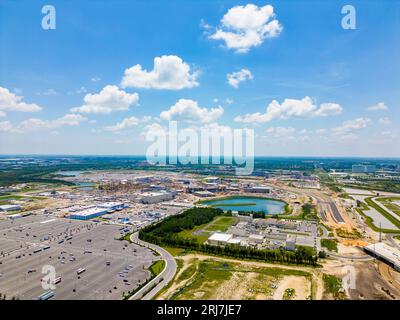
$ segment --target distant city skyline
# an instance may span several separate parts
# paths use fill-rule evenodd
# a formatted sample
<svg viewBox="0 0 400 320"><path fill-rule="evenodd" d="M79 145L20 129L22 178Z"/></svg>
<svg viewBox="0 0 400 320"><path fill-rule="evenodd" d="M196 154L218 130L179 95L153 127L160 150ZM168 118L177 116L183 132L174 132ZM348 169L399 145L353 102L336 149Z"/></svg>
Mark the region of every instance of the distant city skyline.
<svg viewBox="0 0 400 320"><path fill-rule="evenodd" d="M95 155L144 155L150 143L145 138L147 132L165 132L169 121L178 121L180 129L205 127L210 130L255 129L255 155L259 157L355 157L400 158L400 68L399 5L390 1L353 1L357 20L355 31L342 28L342 2L288 1L170 1L162 3L122 1L112 4L106 1L80 3L68 1L56 1L56 30L44 30L41 26L43 1L3 1L0 5L0 102L0 154Z"/></svg>

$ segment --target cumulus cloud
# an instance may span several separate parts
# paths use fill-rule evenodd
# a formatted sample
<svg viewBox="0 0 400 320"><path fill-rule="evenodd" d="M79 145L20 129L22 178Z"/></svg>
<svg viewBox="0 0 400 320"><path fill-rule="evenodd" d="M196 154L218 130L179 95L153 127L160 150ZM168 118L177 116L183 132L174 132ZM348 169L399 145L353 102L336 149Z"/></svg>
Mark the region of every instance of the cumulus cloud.
<svg viewBox="0 0 400 320"><path fill-rule="evenodd" d="M209 123L213 122L222 116L225 110L220 106L213 108L209 109L205 108L201 108L196 101L189 99L179 99L175 105L171 106L168 110L164 111L159 115L162 120L180 120L193 123L197 122L204 123Z"/></svg>
<svg viewBox="0 0 400 320"><path fill-rule="evenodd" d="M237 116L235 119L236 122L251 123L265 123L277 119L300 118L327 117L325 116L337 115L341 113L343 109L339 104L331 103L323 103L318 107L310 97L307 96L300 100L296 99L286 99L281 103L275 100L272 101L268 106L265 113L261 113L259 112L242 116Z"/></svg>
<svg viewBox="0 0 400 320"><path fill-rule="evenodd" d="M137 118L133 116L132 117L126 118L124 119L120 122L112 126L106 126L104 129L104 130L109 131L119 131L128 128L137 126L140 122L141 121Z"/></svg>
<svg viewBox="0 0 400 320"><path fill-rule="evenodd" d="M147 122L151 120L151 116L145 116L140 119L134 116L123 119L121 122L120 122L114 125L104 127L104 130L107 131L117 132L125 129L138 126L141 123Z"/></svg>
<svg viewBox="0 0 400 320"><path fill-rule="evenodd" d="M37 118L31 118L23 121L16 126L14 126L8 121L2 123L0 131L3 131L21 133L29 132L44 129L54 129L59 128L65 126L76 126L88 119L80 114L67 114L62 117L52 120L44 120Z"/></svg>
<svg viewBox="0 0 400 320"><path fill-rule="evenodd" d="M388 107L383 103L385 102L379 102L378 104L368 107L368 110L371 111L384 111L388 110Z"/></svg>
<svg viewBox="0 0 400 320"><path fill-rule="evenodd" d="M337 136L346 135L352 134L353 131L362 129L367 127L371 120L368 118L363 118L362 117L351 120L344 121L341 125L332 129L332 133Z"/></svg>
<svg viewBox="0 0 400 320"><path fill-rule="evenodd" d="M163 126L158 123L153 123L144 127L144 128L141 133L141 136L145 137L149 135L150 133L155 136L166 136L168 132L167 128Z"/></svg>
<svg viewBox="0 0 400 320"><path fill-rule="evenodd" d="M42 109L39 105L33 104L25 103L22 96L19 96L14 93L10 92L7 88L1 87L0 88L0 112L1 112L3 116L5 116L5 112L3 111L11 110L9 111L28 112L36 112L42 110Z"/></svg>
<svg viewBox="0 0 400 320"><path fill-rule="evenodd" d="M249 69L241 69L240 71L227 74L227 78L229 85L235 88L238 88L240 83L247 80L252 79L253 79L253 76Z"/></svg>
<svg viewBox="0 0 400 320"><path fill-rule="evenodd" d="M253 4L248 4L245 6L236 6L228 10L221 20L221 24L209 38L213 40L222 40L227 48L232 49L239 53L246 53L253 47L257 47L261 45L265 39L277 37L283 29L282 25L276 20L273 7L270 5L259 7Z"/></svg>
<svg viewBox="0 0 400 320"><path fill-rule="evenodd" d="M1 121L0 124L0 132L8 132L12 130L12 124L8 121Z"/></svg>
<svg viewBox="0 0 400 320"><path fill-rule="evenodd" d="M200 84L196 81L200 72L195 72L191 73L190 66L179 57L174 55L165 55L163 56L154 58L154 63L153 70L149 71L142 69L141 65L137 64L130 68L125 70L124 76L121 82L121 86L125 88L126 87L154 89L180 90L180 89L197 87Z"/></svg>
<svg viewBox="0 0 400 320"><path fill-rule="evenodd" d="M139 96L136 92L131 94L119 89L116 85L106 85L100 92L96 94L89 94L85 95L84 99L84 104L80 107L75 107L71 109L71 112L82 113L105 114L109 114L114 111L124 111L129 110L129 107L137 104L139 100Z"/></svg>

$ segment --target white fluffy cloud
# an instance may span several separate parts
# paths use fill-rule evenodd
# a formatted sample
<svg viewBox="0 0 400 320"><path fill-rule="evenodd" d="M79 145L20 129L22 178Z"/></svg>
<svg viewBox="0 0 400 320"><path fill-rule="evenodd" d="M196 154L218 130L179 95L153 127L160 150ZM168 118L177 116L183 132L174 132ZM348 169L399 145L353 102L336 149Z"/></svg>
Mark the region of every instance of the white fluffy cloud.
<svg viewBox="0 0 400 320"><path fill-rule="evenodd" d="M39 106L35 104L29 104L22 101L23 97L15 94L11 92L6 88L2 87L0 87L0 111L3 117L5 114L4 110L16 111L21 112L36 112L41 110L43 109Z"/></svg>
<svg viewBox="0 0 400 320"><path fill-rule="evenodd" d="M1 122L0 123L0 132L8 132L12 130L12 124L8 121L3 121Z"/></svg>
<svg viewBox="0 0 400 320"><path fill-rule="evenodd" d="M180 120L194 123L198 122L203 123L209 123L213 122L222 116L225 110L220 106L211 109L203 108L199 107L197 101L192 100L188 99L179 99L175 105L171 106L168 110L164 111L159 115L162 120Z"/></svg>
<svg viewBox="0 0 400 320"><path fill-rule="evenodd" d="M31 118L23 121L16 126L13 126L10 122L6 121L0 123L0 131L7 132L12 132L21 133L28 132L45 129L54 129L59 128L65 126L77 126L82 122L87 120L87 118L79 114L67 114L62 117L52 120L44 120L37 118Z"/></svg>
<svg viewBox="0 0 400 320"><path fill-rule="evenodd" d="M251 47L256 47L262 44L265 39L276 37L280 34L283 28L278 20L274 19L275 16L273 7L270 5L259 7L253 4L248 4L244 6L236 6L228 10L221 20L221 25L209 38L213 40L222 40L227 48L232 49L239 53L244 53L249 51Z"/></svg>
<svg viewBox="0 0 400 320"><path fill-rule="evenodd" d="M388 107L383 103L385 102L379 102L378 104L368 107L368 110L371 111L384 111L388 110Z"/></svg>
<svg viewBox="0 0 400 320"><path fill-rule="evenodd" d="M75 107L71 109L71 112L83 113L108 114L114 111L124 111L129 110L129 107L137 104L139 100L139 96L136 92L131 94L119 89L116 85L106 85L100 92L96 94L89 94L85 95L84 100L84 104L80 107Z"/></svg>
<svg viewBox="0 0 400 320"><path fill-rule="evenodd" d="M319 107L315 105L313 101L310 97L307 96L300 100L296 99L286 99L281 103L275 100L272 101L268 106L265 113L261 113L259 112L242 116L237 116L235 119L236 122L251 123L265 123L277 119L300 118L327 117L325 116L337 115L341 113L343 109L339 104L331 103L322 103Z"/></svg>
<svg viewBox="0 0 400 320"><path fill-rule="evenodd" d="M363 118L362 117L351 120L344 121L341 125L332 129L332 133L335 135L340 135L338 136L353 134L351 133L355 130L359 130L365 128L369 124L371 120L368 118Z"/></svg>
<svg viewBox="0 0 400 320"><path fill-rule="evenodd" d="M179 57L174 55L163 56L154 58L154 63L153 70L149 71L142 69L141 65L137 64L130 68L125 70L124 76L121 82L122 87L128 87L152 89L159 89L178 90L186 88L192 88L198 86L197 78L199 74L198 72L191 73L190 66Z"/></svg>
<svg viewBox="0 0 400 320"><path fill-rule="evenodd" d="M266 130L267 135L276 138L291 138L296 133L296 129L292 127L271 127Z"/></svg>
<svg viewBox="0 0 400 320"><path fill-rule="evenodd" d="M104 127L104 130L107 131L117 132L125 129L135 127L142 123L143 123L147 122L151 120L151 116L145 116L141 119L138 118L134 116L126 118L125 118L120 122L114 125Z"/></svg>
<svg viewBox="0 0 400 320"><path fill-rule="evenodd" d="M140 121L137 117L131 116L133 117L126 118L124 119L120 122L112 126L106 126L104 129L104 130L109 131L119 131L128 128L136 126L140 123Z"/></svg>
<svg viewBox="0 0 400 320"><path fill-rule="evenodd" d="M238 88L239 84L244 81L251 79L253 79L253 76L249 69L241 69L240 71L227 74L227 78L229 85L235 88Z"/></svg>

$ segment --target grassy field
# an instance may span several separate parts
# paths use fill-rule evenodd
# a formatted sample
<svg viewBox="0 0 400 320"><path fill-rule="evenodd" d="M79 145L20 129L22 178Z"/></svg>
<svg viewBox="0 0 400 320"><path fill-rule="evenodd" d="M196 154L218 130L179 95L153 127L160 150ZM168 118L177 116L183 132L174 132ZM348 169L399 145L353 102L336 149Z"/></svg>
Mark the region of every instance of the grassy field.
<svg viewBox="0 0 400 320"><path fill-rule="evenodd" d="M215 218L209 223L198 226L190 230L184 230L178 233L179 235L185 238L191 238L196 239L200 243L204 243L209 237L212 233L218 231L223 232L227 230L231 226L237 223L238 218L234 217L220 216Z"/></svg>
<svg viewBox="0 0 400 320"><path fill-rule="evenodd" d="M386 197L384 198L377 198L376 200L380 202L383 206L390 210L400 217L400 206L392 202L396 201L400 201L400 197Z"/></svg>
<svg viewBox="0 0 400 320"><path fill-rule="evenodd" d="M178 256L184 255L186 251L185 249L172 247L162 247L167 251L171 254L171 255L175 257Z"/></svg>
<svg viewBox="0 0 400 320"><path fill-rule="evenodd" d="M324 284L326 291L332 294L333 298L338 299L340 299L344 298L343 293L341 293L342 285L342 280L333 275L324 274L323 277Z"/></svg>
<svg viewBox="0 0 400 320"><path fill-rule="evenodd" d="M164 270L165 266L165 261L163 260L159 260L157 261L156 261L151 265L149 269L153 276L157 276L159 274Z"/></svg>
<svg viewBox="0 0 400 320"><path fill-rule="evenodd" d="M337 240L329 239L321 239L321 246L326 248L330 251L338 252L337 244Z"/></svg>
<svg viewBox="0 0 400 320"><path fill-rule="evenodd" d="M400 221L393 217L393 216L380 206L376 204L372 201L372 197L368 197L370 198L366 198L365 201L369 206L374 208L386 218L396 226L400 228Z"/></svg>

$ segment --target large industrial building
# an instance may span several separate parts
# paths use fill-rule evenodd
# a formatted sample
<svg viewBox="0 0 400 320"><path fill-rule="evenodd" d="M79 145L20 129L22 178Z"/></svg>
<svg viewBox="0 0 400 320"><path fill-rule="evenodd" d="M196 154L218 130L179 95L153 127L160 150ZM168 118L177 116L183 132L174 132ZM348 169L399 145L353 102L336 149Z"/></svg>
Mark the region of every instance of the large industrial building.
<svg viewBox="0 0 400 320"><path fill-rule="evenodd" d="M16 211L21 210L21 206L19 205L0 205L0 211Z"/></svg>
<svg viewBox="0 0 400 320"><path fill-rule="evenodd" d="M108 210L109 213L116 211L122 210L128 206L121 202L105 202L107 203L103 203L97 206L100 208L103 208Z"/></svg>
<svg viewBox="0 0 400 320"><path fill-rule="evenodd" d="M175 195L175 193L171 192L149 192L143 194L140 200L143 204L152 204L174 199Z"/></svg>
<svg viewBox="0 0 400 320"><path fill-rule="evenodd" d="M244 190L245 192L254 193L270 193L270 187L266 186L247 186L249 187L245 187Z"/></svg>
<svg viewBox="0 0 400 320"><path fill-rule="evenodd" d="M72 219L83 220L89 220L108 213L111 213L117 210L121 210L127 207L127 205L121 202L106 202L96 206L73 212L68 216Z"/></svg>
<svg viewBox="0 0 400 320"><path fill-rule="evenodd" d="M83 209L85 210L75 212L69 215L69 218L73 219L82 220L87 220L92 219L97 217L108 213L108 209L107 208L95 207L91 207L93 208Z"/></svg>
<svg viewBox="0 0 400 320"><path fill-rule="evenodd" d="M372 244L365 247L364 248L365 251L388 264L398 271L400 271L400 250L397 249L386 244L382 242Z"/></svg>

